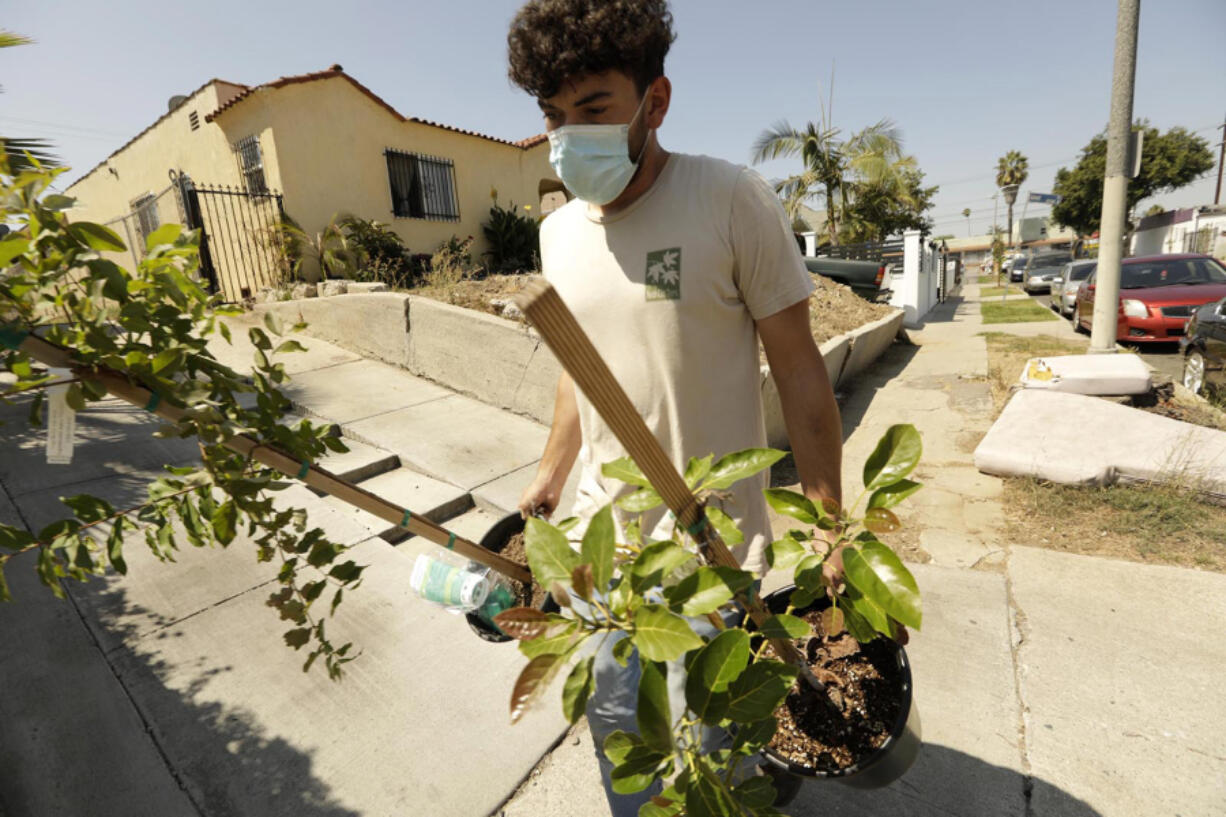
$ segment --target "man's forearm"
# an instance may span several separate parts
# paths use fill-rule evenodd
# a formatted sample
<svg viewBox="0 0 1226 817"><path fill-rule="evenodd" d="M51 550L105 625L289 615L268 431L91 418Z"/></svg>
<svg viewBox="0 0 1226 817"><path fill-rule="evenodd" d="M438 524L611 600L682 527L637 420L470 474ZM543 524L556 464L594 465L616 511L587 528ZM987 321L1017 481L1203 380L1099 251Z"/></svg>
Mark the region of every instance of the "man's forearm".
<svg viewBox="0 0 1226 817"><path fill-rule="evenodd" d="M841 417L824 364L819 354L815 354L815 365L802 367L775 376L795 463L805 495L816 502L829 497L842 504L841 478L842 438Z"/></svg>
<svg viewBox="0 0 1226 817"><path fill-rule="evenodd" d="M559 378L556 390L554 414L550 432L538 470L538 478L560 486L568 477L581 446L581 432L573 381L564 371Z"/></svg>

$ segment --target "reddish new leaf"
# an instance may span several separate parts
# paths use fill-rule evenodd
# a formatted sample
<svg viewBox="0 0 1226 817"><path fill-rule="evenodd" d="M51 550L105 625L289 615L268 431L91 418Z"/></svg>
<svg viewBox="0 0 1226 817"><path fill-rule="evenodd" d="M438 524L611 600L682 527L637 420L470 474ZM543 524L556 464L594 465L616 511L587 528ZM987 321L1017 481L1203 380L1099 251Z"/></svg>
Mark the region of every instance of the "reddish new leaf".
<svg viewBox="0 0 1226 817"><path fill-rule="evenodd" d="M494 617L494 622L502 632L513 638L524 640L530 640L538 637L543 634L548 624L547 615L540 610L527 607L516 607L501 612Z"/></svg>
<svg viewBox="0 0 1226 817"><path fill-rule="evenodd" d="M562 662L562 656L553 654L537 656L526 665L514 684L510 702L510 719L512 724L516 723L536 700L544 690Z"/></svg>

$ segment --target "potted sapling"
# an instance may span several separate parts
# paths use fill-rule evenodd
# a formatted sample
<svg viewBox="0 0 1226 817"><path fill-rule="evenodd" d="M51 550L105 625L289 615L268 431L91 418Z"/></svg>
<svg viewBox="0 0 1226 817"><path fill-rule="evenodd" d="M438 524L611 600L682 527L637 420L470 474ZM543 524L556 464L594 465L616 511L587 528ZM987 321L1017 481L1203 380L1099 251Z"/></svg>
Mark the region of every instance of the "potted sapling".
<svg viewBox="0 0 1226 817"><path fill-rule="evenodd" d="M813 779L834 779L858 785L883 785L903 773L919 749L918 717L911 698L910 669L900 642L921 624L919 595L913 576L879 537L900 527L892 508L920 487L906 478L920 457L919 435L911 426L895 426L888 431L864 466L865 491L851 509L868 500L862 515L785 490L767 491L769 504L802 524L770 546L768 558L776 569L791 570L791 586L764 599L771 615L753 623L704 627L703 623L732 602L753 599L759 578L748 571L706 563L689 530L678 524L669 539L646 536L641 514L659 506L662 497L629 458L605 465L604 473L638 488L616 502L631 517L619 525L610 504L594 516L576 547L563 530L541 519L528 519L524 530L528 562L537 583L551 589L560 613L520 606L497 615L498 628L515 638L528 661L511 690L511 719L515 721L562 675L562 707L568 721L577 722L595 688L593 651L614 635L613 659L641 662L635 732L615 732L600 747L613 764L612 785L617 793L639 792L659 781L663 790L650 801L650 817L689 815L778 815L772 778L754 774L760 758ZM719 505L724 490L774 464L784 452L753 448L719 458L691 459L683 479L704 505L704 519L732 547L744 540L733 520ZM817 684L800 679L800 669L773 654L781 639L791 639L810 666ZM676 712L667 695L669 675L685 673L685 706ZM704 747L703 730L718 727L733 735L731 745L714 752ZM822 568L837 551L845 572L835 581ZM860 663L844 673L839 663Z"/></svg>

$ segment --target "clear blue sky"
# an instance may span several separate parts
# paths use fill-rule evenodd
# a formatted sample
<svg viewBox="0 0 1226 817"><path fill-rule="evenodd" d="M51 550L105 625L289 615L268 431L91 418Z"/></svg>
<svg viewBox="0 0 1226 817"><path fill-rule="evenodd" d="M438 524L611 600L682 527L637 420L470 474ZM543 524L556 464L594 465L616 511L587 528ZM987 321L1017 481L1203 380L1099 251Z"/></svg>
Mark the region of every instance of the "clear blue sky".
<svg viewBox="0 0 1226 817"><path fill-rule="evenodd" d="M660 136L666 148L748 162L752 142L763 128L784 117L797 125L819 117L818 96L826 93L834 64L834 123L849 132L887 116L895 120L929 181L942 187L932 214L938 233L967 234L962 208L972 208L971 229L983 233L991 222L994 161L1010 148L1023 151L1033 168L1025 190L1048 192L1057 166L1070 163L1107 120L1116 0L839 2L806 0L673 0L678 38L665 66L674 84L673 106ZM519 139L543 130L537 106L505 76L505 34L516 0L451 0L447 2L215 0L189 3L146 0L41 0L9 6L2 26L37 39L37 44L0 52L0 129L7 134L53 138L74 179L164 112L167 99L217 77L252 85L338 63L402 112L507 138ZM1147 0L1142 4L1135 113L1164 129L1177 124L1196 130L1216 146L1226 109L1226 3L1221 0ZM1216 175L1156 200L1169 207L1211 202ZM799 164L779 161L760 168L770 178L791 174Z"/></svg>

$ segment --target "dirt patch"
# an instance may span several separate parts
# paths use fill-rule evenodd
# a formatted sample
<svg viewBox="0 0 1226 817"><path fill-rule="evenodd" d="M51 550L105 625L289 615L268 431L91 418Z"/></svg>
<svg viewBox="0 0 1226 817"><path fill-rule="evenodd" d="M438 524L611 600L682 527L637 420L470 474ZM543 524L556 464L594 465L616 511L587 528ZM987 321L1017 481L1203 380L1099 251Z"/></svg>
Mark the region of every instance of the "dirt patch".
<svg viewBox="0 0 1226 817"><path fill-rule="evenodd" d="M519 582L509 579L515 591L517 604L521 606L529 606L539 609L544 602L547 595L547 591L534 581L530 583ZM514 534L501 551L501 555L521 566L528 567L524 533Z"/></svg>
<svg viewBox="0 0 1226 817"><path fill-rule="evenodd" d="M817 676L831 691L832 706L807 687L794 689L775 713L779 726L769 746L777 754L798 765L826 772L843 769L866 757L884 744L901 712L902 679L895 657L892 642L879 638L867 644L858 644L846 631L832 636L825 631L820 611L811 610L800 615L813 627L816 635L795 641Z"/></svg>
<svg viewBox="0 0 1226 817"><path fill-rule="evenodd" d="M810 299L810 320L815 341L819 344L890 314L895 309L887 305L870 302L857 295L851 288L819 276L813 276L817 288ZM526 319L515 309L508 310L496 301L512 301L533 277L525 275L491 275L476 280L466 279L440 287L421 286L404 291L447 303L526 323Z"/></svg>
<svg viewBox="0 0 1226 817"><path fill-rule="evenodd" d="M1005 479L1002 503L1006 511L1006 536L1012 543L1087 555L1104 556L1146 563L1175 565L1226 572L1226 508L1199 497L1196 493L1178 485L1117 485L1106 487L1088 487L1053 484L1026 478Z"/></svg>

